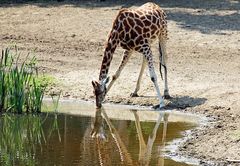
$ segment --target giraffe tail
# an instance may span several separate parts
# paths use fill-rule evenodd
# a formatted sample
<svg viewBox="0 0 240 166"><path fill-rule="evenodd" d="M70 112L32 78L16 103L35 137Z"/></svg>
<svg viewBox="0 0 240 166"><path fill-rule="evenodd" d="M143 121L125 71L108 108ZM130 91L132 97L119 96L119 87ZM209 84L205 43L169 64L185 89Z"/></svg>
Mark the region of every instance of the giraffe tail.
<svg viewBox="0 0 240 166"><path fill-rule="evenodd" d="M160 52L159 61L160 59L159 66L159 70L161 77L162 81L163 80L162 67L163 65L164 67L163 62L163 55L160 42L159 43L159 54Z"/></svg>

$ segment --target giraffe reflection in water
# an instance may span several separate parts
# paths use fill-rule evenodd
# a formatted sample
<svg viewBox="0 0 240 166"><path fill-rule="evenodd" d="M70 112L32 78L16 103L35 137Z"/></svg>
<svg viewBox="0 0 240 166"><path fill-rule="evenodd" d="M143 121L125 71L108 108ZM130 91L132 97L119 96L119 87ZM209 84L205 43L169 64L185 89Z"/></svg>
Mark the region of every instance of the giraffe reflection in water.
<svg viewBox="0 0 240 166"><path fill-rule="evenodd" d="M137 137L139 141L139 155L138 160L134 159L129 152L127 147L122 140L126 138L121 138L118 130L114 126L108 116L104 108L100 108L102 109L97 109L95 118L92 124L92 129L90 133L92 139L96 145L96 150L98 154L98 157L100 165L112 165L112 154L108 150L114 147L111 143L114 143L116 148L115 151L117 150L119 154L120 162L123 165L150 165L152 152L157 133L161 123L163 120L163 127L162 140L160 145L158 145L157 160L156 165L164 166L164 159L162 153L165 147L165 143L167 130L167 126L169 114L165 112L160 112L157 120L154 127L151 132L148 138L147 144L144 139L142 130L137 110L132 110L135 120L135 125L137 133ZM114 141L111 142L110 139Z"/></svg>

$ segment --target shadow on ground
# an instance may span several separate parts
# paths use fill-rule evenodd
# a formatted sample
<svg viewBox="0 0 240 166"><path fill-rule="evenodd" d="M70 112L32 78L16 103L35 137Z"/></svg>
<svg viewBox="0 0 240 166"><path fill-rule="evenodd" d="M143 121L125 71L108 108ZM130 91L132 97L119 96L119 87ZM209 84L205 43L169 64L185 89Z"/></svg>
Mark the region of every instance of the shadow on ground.
<svg viewBox="0 0 240 166"><path fill-rule="evenodd" d="M208 100L205 98L196 98L188 96L178 96L174 97L170 99L168 104L166 105L166 109L184 109L190 107L195 107L203 104Z"/></svg>
<svg viewBox="0 0 240 166"><path fill-rule="evenodd" d="M148 0L0 0L0 5L4 7L18 6L22 6L30 4L35 5L41 7L51 7L55 6L55 7L63 5L71 5L77 7L87 8L104 7L111 7L118 6L125 7L138 6L150 1ZM208 9L229 10L239 10L240 4L239 5L240 0L187 0L153 0L150 2L153 2L158 4L163 7L172 7L170 8L176 7L183 8L202 9Z"/></svg>
<svg viewBox="0 0 240 166"><path fill-rule="evenodd" d="M168 19L176 22L180 27L191 30L196 30L202 33L208 34L215 33L224 35L225 33L219 31L225 30L240 31L240 1L238 0L181 0L175 0L171 1L167 0L156 0L152 2L159 4L164 8L168 15ZM29 0L0 0L0 7L20 7L26 5L35 5L41 7L56 7L64 5L70 5L74 7L85 8L90 10L96 8L109 7L109 10L118 10L122 8L133 6L139 6L148 1L146 0L142 0L138 1L134 0L107 0L103 1L97 0L90 0L68 1L59 0L57 1L39 0L35 1ZM194 9L190 11L188 9Z"/></svg>
<svg viewBox="0 0 240 166"><path fill-rule="evenodd" d="M174 0L170 1L166 0L156 0L158 1L153 1L163 7L167 13L168 19L176 22L180 27L191 30L196 30L202 33L207 34L215 33L224 35L225 33L219 31L225 30L240 31L240 0L190 0ZM146 0L139 1L135 0L107 0L103 1L97 0L89 0L69 1L55 0L57 1L39 0L38 1L32 0L0 0L0 7L20 7L26 5L35 5L41 7L56 7L64 5L70 5L74 7L84 8L91 9L97 8L108 7L113 8L109 10L118 10L122 8L133 6L139 6L148 1ZM189 11L186 9L193 9L193 11Z"/></svg>
<svg viewBox="0 0 240 166"><path fill-rule="evenodd" d="M198 10L197 9L195 13L184 11L179 11L167 10L168 15L168 19L172 20L178 23L178 25L182 28L188 29L191 30L196 30L202 32L200 33L209 34L213 33L216 34L225 35L225 33L220 31L228 30L235 31L239 31L240 29L240 12L234 11L230 13L225 12L223 15L221 15L214 13L206 13L209 11L203 10Z"/></svg>
<svg viewBox="0 0 240 166"><path fill-rule="evenodd" d="M203 104L208 100L205 98L196 98L188 96L175 96L169 99L166 100L169 102L165 102L168 104L166 104L165 109L169 110L176 109L184 109L190 107L195 107ZM145 98L156 98L156 96L140 96L138 97ZM154 106L153 107L153 108L157 108L160 106L158 105Z"/></svg>

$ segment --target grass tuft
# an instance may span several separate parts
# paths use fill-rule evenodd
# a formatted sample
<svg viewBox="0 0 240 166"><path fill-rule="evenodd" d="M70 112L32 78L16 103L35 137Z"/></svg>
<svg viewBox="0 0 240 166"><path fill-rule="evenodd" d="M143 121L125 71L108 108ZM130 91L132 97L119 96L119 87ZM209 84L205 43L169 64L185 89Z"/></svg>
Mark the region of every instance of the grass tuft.
<svg viewBox="0 0 240 166"><path fill-rule="evenodd" d="M0 113L5 112L21 113L26 112L33 112L37 113L41 112L41 108L45 90L48 84L48 80L44 80L42 76L38 77L38 72L36 64L37 62L36 57L29 58L29 53L24 60L20 64L20 55L15 47L14 53L7 48L2 51L0 62Z"/></svg>

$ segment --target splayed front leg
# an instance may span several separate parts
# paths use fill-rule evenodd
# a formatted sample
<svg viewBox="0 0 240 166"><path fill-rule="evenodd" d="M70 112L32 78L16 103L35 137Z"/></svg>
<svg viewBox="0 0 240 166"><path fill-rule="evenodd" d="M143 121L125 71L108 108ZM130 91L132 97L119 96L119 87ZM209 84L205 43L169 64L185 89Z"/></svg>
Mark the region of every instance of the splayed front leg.
<svg viewBox="0 0 240 166"><path fill-rule="evenodd" d="M132 53L131 51L125 50L123 56L122 60L116 72L113 76L111 81L107 88L107 92L109 91L113 84L117 79L120 75L121 73L121 72L125 66L129 59Z"/></svg>
<svg viewBox="0 0 240 166"><path fill-rule="evenodd" d="M132 92L130 96L133 97L139 97L138 92L140 88L141 78L142 80L143 73L146 67L147 61L145 57L143 57L142 65L141 68L137 82L137 84L135 89L133 93Z"/></svg>

